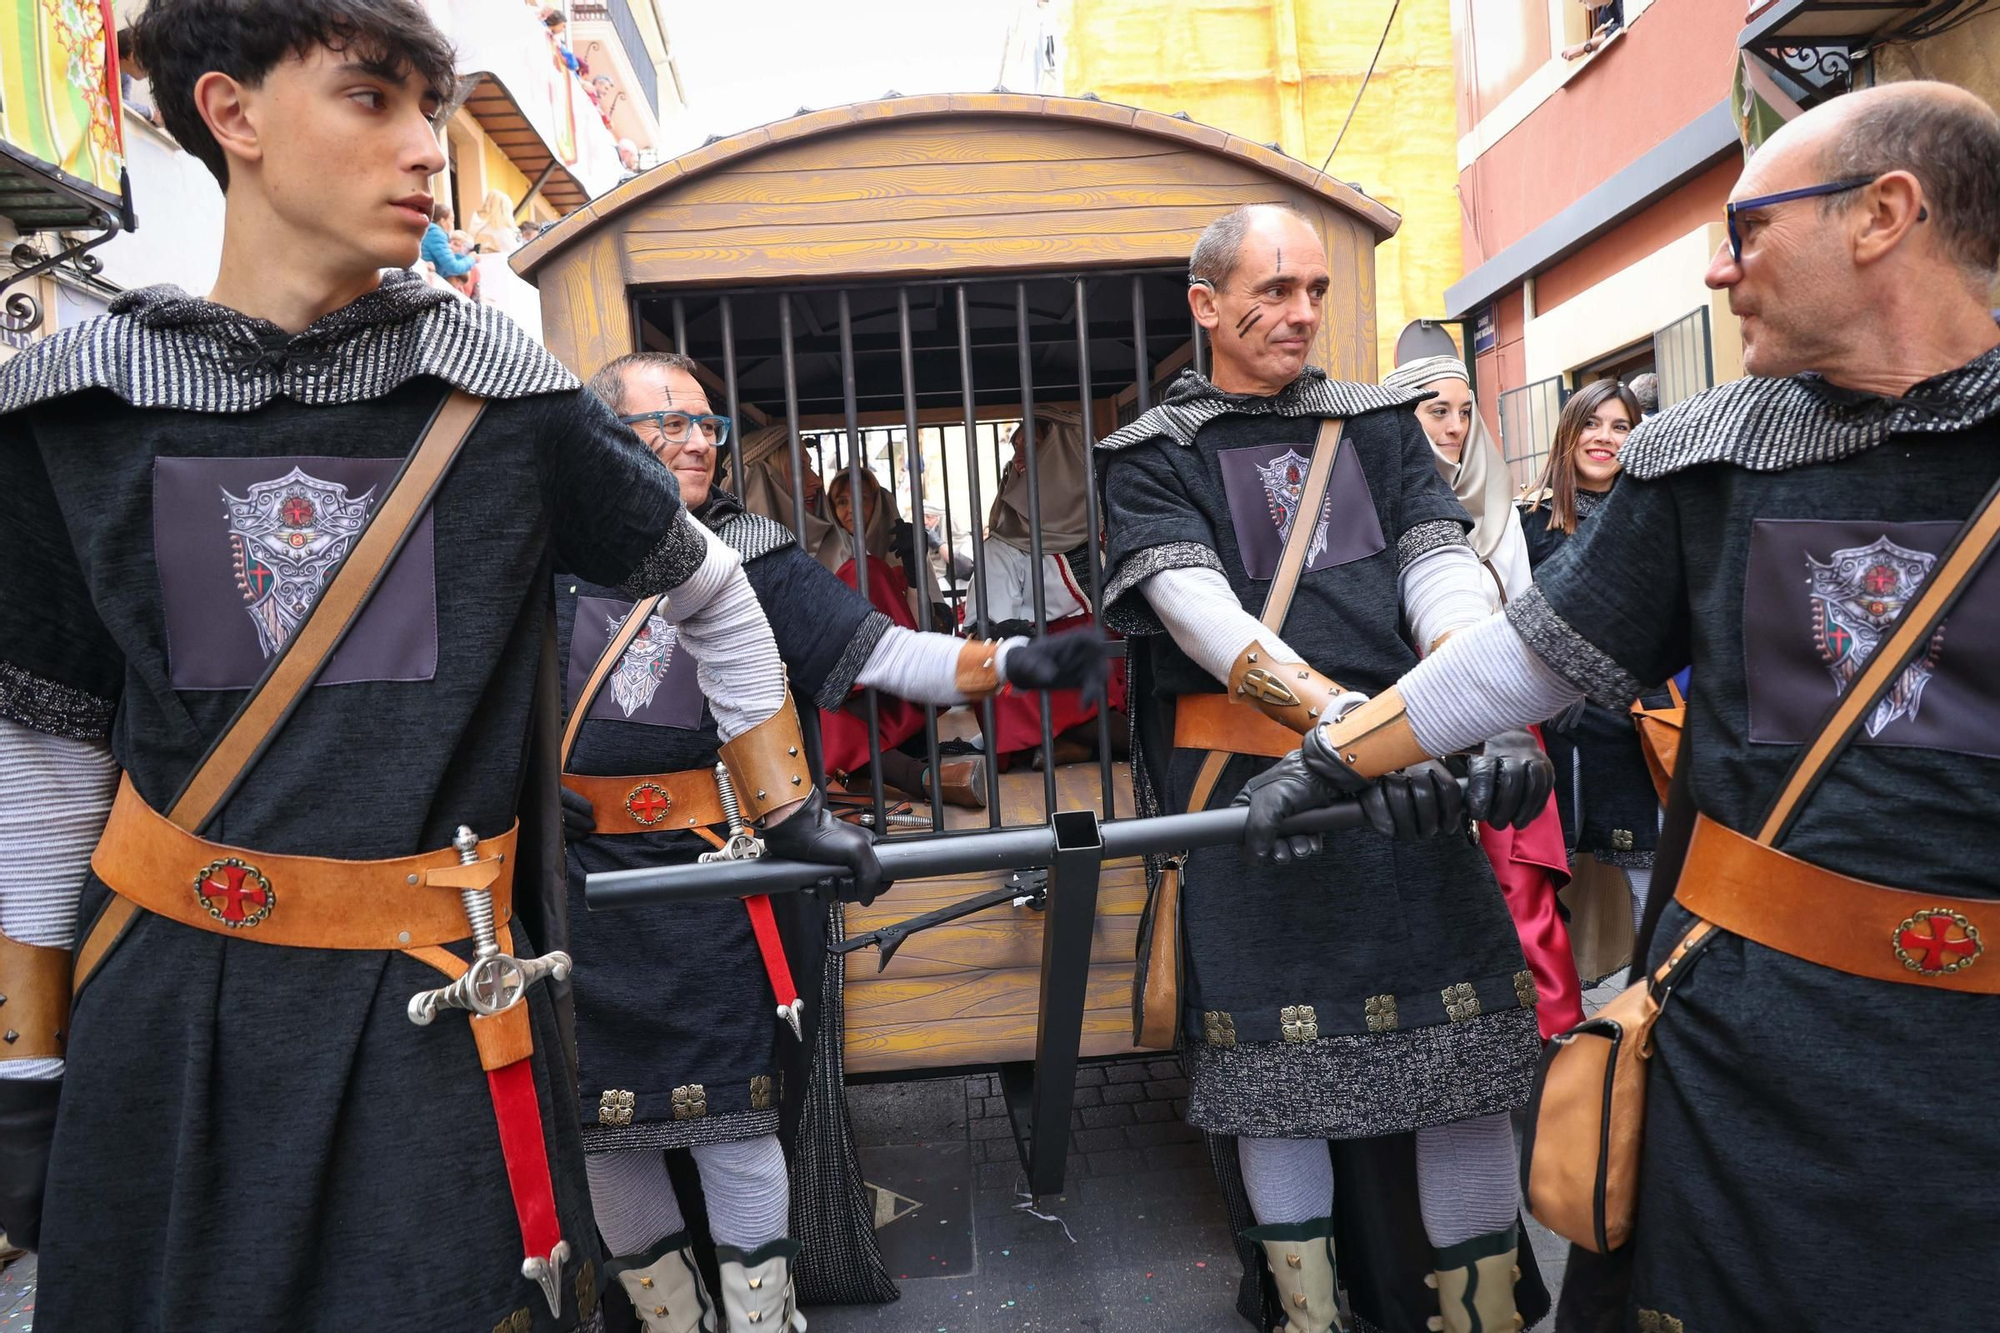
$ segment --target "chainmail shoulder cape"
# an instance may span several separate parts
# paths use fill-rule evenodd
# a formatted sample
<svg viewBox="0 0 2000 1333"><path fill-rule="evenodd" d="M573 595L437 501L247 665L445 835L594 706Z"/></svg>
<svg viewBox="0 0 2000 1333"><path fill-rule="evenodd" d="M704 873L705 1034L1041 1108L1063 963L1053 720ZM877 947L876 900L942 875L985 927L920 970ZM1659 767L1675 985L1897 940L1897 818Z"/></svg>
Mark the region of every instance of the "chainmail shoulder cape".
<svg viewBox="0 0 2000 1333"><path fill-rule="evenodd" d="M110 314L52 334L0 367L0 415L89 389L106 389L133 406L217 413L254 412L280 396L315 406L377 400L416 376L432 376L484 399L511 399L578 389L580 381L519 325L498 310L428 286L406 270L388 270L379 287L294 334L167 284L124 292L111 303Z"/></svg>
<svg viewBox="0 0 2000 1333"><path fill-rule="evenodd" d="M1393 388L1330 379L1323 370L1308 365L1296 379L1275 395L1265 396L1227 393L1193 369L1184 370L1169 387L1162 402L1124 427L1102 438L1096 448L1114 452L1165 436L1183 447L1192 447L1200 428L1213 419L1228 414L1345 418L1372 411L1408 407L1435 395L1431 390Z"/></svg>
<svg viewBox="0 0 2000 1333"><path fill-rule="evenodd" d="M2000 413L2000 346L1961 366L1919 383L1898 399L1839 388L1811 372L1783 379L1752 377L1716 386L1662 411L1636 427L1619 453L1623 470L1642 480L1657 479L1701 464L1721 462L1762 473L1846 459L1879 445L1893 435L1948 433L1970 428Z"/></svg>
<svg viewBox="0 0 2000 1333"><path fill-rule="evenodd" d="M720 487L713 487L708 500L690 513L739 554L745 563L798 543L789 527L773 519L747 511L737 495Z"/></svg>

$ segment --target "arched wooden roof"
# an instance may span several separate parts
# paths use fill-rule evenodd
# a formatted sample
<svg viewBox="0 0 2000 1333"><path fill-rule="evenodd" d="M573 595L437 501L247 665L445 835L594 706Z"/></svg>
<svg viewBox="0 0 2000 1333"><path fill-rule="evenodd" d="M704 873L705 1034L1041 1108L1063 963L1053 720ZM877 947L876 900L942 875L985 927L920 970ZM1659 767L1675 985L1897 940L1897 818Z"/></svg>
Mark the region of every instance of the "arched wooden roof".
<svg viewBox="0 0 2000 1333"><path fill-rule="evenodd" d="M1052 122L1082 123L1129 132L1137 140L1163 141L1179 148L1194 148L1242 163L1363 222L1382 241L1400 226L1400 216L1378 201L1274 149L1177 116L1090 99L997 92L891 97L806 113L713 141L633 178L563 220L513 255L512 267L529 280L554 256L692 178L712 174L782 144L893 120L954 117L1021 117L1044 129Z"/></svg>

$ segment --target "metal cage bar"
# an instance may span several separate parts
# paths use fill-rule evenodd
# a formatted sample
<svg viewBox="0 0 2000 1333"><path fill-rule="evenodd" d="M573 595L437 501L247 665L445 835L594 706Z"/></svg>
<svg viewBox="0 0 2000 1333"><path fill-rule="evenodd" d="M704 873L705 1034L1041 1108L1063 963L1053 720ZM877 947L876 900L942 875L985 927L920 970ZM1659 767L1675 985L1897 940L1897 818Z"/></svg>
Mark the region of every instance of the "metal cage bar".
<svg viewBox="0 0 2000 1333"><path fill-rule="evenodd" d="M1022 410L1021 433L1027 444L1024 452L1030 538L1030 554L1033 573L1030 581L1031 603L1037 636L1048 634L1044 577L1045 570L1037 460L1039 449L1030 346L1028 336L1028 305L1026 281L1015 283L1018 356ZM1045 809L1053 815L1056 808L1056 767L1049 691L1037 691L1041 723Z"/></svg>
<svg viewBox="0 0 2000 1333"><path fill-rule="evenodd" d="M850 292L842 289L837 298L843 404L846 421L846 467L853 556L857 587L865 599L870 589L867 544L866 496L861 479L863 468L863 445L858 420L852 341L852 316ZM878 692L871 686L864 692L874 827L878 833L886 831L886 812L881 747Z"/></svg>
<svg viewBox="0 0 2000 1333"><path fill-rule="evenodd" d="M983 513L977 449L978 424L972 363L968 297L964 283L954 287L959 342L958 347L961 392L966 441L973 555L973 582L975 622L978 638L988 638L989 625L983 526L979 517ZM988 793L989 828L1000 828L1002 820L999 795L998 755L992 752L997 729L994 702L989 698L981 704L982 735L988 739L986 772Z"/></svg>
<svg viewBox="0 0 2000 1333"><path fill-rule="evenodd" d="M928 572L928 536L924 521L923 462L922 436L918 426L910 307L907 288L898 288L898 322L902 353L902 376L905 411L905 461L914 519L914 539L917 548L910 553L917 564L915 573L921 583L915 612L920 633L932 630ZM927 706L923 709L926 769L932 788L929 802L933 831L943 831L942 781L936 710Z"/></svg>
<svg viewBox="0 0 2000 1333"><path fill-rule="evenodd" d="M1087 280L1082 277L1074 279L1081 428L1084 443L1086 531L1085 548L1092 617L1102 623L1103 560L1099 545L1101 526L1095 475L1094 452L1097 438L1095 426L1095 402L1092 386ZM1113 778L1112 741L1109 699L1097 709L1098 754L1104 819L1117 817Z"/></svg>

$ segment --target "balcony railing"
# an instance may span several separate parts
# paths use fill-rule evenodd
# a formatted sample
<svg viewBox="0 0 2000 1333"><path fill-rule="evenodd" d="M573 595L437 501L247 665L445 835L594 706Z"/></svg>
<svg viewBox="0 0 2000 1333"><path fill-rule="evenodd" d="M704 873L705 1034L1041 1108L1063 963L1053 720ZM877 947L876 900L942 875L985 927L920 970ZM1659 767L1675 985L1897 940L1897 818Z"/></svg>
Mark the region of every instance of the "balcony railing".
<svg viewBox="0 0 2000 1333"><path fill-rule="evenodd" d="M608 21L614 29L637 78L640 92L651 107L656 121L659 115L659 104L657 72L627 0L577 0L568 7L572 21Z"/></svg>

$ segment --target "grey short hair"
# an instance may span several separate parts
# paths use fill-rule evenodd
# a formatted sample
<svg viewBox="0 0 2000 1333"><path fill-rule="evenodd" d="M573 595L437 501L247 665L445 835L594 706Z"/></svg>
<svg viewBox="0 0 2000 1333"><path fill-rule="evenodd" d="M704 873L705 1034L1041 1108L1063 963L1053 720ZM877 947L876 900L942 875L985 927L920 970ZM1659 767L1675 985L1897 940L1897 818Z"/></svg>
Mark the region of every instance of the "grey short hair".
<svg viewBox="0 0 2000 1333"><path fill-rule="evenodd" d="M1659 379L1657 373L1647 372L1634 377L1628 386L1637 401L1642 414L1649 415L1659 410Z"/></svg>
<svg viewBox="0 0 2000 1333"><path fill-rule="evenodd" d="M1910 171L1921 184L1938 237L1946 252L1975 278L1990 284L2000 263L2000 116L1984 105L1956 97L1910 95L1873 98L1851 116L1842 133L1826 150L1825 165L1830 180L1877 176L1896 170ZM1829 196L1822 209L1829 215L1853 203L1852 195Z"/></svg>
<svg viewBox="0 0 2000 1333"><path fill-rule="evenodd" d="M1259 210L1279 210L1310 224L1310 220L1298 209L1287 203L1261 203L1241 205L1218 218L1207 226L1198 238L1189 260L1189 283L1205 285L1216 291L1232 275L1237 265L1243 240Z"/></svg>
<svg viewBox="0 0 2000 1333"><path fill-rule="evenodd" d="M626 372L641 367L653 367L662 370L677 369L695 377L699 369L698 363L686 355L676 352L643 351L621 355L609 362L592 375L586 387L606 402L615 413L625 413L627 393Z"/></svg>

